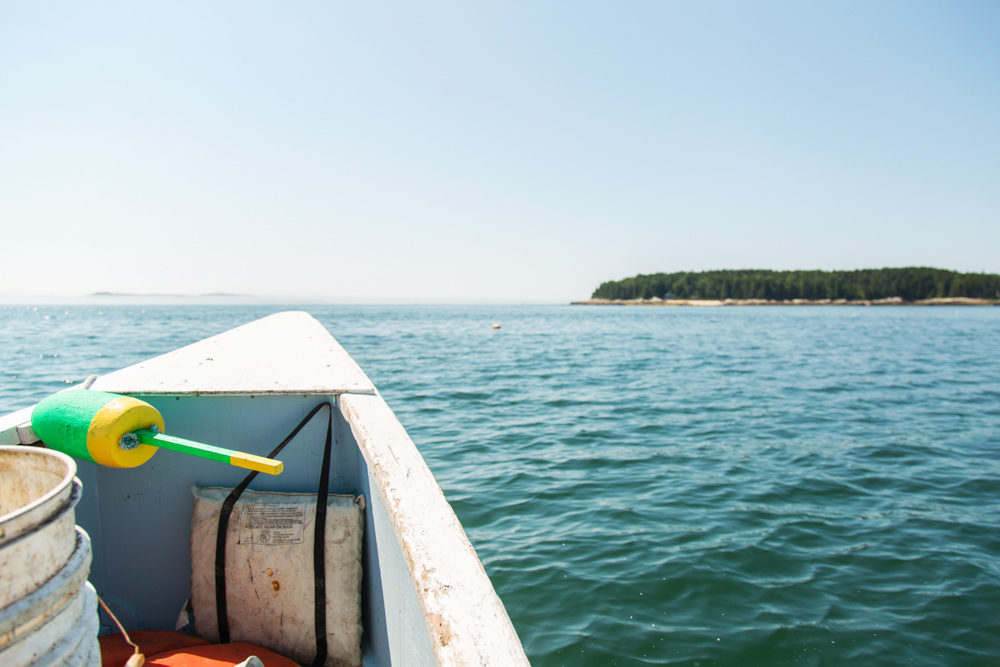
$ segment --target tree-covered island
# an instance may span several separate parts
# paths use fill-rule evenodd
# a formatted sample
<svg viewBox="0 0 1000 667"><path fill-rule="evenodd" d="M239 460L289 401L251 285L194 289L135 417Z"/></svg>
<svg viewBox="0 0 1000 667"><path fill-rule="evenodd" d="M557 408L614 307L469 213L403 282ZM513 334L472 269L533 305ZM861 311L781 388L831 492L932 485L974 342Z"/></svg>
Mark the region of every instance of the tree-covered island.
<svg viewBox="0 0 1000 667"><path fill-rule="evenodd" d="M604 282L594 291L590 300L578 304L625 303L662 304L709 303L807 303L830 304L873 303L900 304L945 303L1000 304L1000 274L966 273L926 267L907 267L840 271L800 270L792 271L754 270L726 270L666 273L639 275L621 280Z"/></svg>

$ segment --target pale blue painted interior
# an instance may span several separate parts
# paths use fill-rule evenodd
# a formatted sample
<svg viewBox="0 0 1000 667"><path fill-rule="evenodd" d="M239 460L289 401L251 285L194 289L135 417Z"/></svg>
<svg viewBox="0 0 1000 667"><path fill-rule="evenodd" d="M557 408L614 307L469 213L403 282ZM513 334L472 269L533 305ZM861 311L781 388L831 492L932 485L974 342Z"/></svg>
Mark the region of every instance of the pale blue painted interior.
<svg viewBox="0 0 1000 667"><path fill-rule="evenodd" d="M222 464L161 450L143 467L125 470L111 469L80 462L79 473L85 493L77 509L77 520L93 539L94 553L91 580L128 628L173 629L179 611L190 594L190 522L192 507L191 486L236 486L245 475L245 471ZM409 664L426 665L435 664L429 635L406 563L379 496L370 492L373 485L367 465L339 410L335 409L333 461L330 492L364 495L367 505L363 560L364 564L363 607L365 665ZM300 396L152 396L140 396L161 411L170 434L261 455L269 453L315 405L334 397ZM276 491L316 492L327 422L322 411L281 453L286 470L279 476L258 475L251 488Z"/></svg>

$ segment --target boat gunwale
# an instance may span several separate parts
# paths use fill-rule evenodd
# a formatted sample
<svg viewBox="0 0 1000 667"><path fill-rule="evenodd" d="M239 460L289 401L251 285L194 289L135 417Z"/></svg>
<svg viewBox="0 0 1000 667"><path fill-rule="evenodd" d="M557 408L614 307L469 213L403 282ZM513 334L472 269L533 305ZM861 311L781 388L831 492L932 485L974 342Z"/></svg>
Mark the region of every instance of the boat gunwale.
<svg viewBox="0 0 1000 667"><path fill-rule="evenodd" d="M529 665L527 657L511 621L464 529L437 481L405 429L380 395L344 394L338 398L338 407L348 424L368 465L383 506L391 521L431 638L437 665Z"/></svg>

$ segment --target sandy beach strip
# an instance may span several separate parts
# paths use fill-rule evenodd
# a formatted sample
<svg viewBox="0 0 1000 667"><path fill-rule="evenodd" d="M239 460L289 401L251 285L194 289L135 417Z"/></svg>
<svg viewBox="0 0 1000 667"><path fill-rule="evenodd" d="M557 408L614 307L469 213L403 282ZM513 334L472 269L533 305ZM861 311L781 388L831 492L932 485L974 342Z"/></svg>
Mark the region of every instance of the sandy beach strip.
<svg viewBox="0 0 1000 667"><path fill-rule="evenodd" d="M818 306L912 306L960 305L979 306L1000 305L1000 299L988 299L964 297L935 298L912 301L905 301L900 297L871 300L822 299L818 300L801 299L781 300L757 299L727 299L723 300L705 299L662 299L655 297L648 299L593 299L571 302L571 305L659 306L690 306L694 307L717 306L745 306L768 305L791 306L803 305Z"/></svg>

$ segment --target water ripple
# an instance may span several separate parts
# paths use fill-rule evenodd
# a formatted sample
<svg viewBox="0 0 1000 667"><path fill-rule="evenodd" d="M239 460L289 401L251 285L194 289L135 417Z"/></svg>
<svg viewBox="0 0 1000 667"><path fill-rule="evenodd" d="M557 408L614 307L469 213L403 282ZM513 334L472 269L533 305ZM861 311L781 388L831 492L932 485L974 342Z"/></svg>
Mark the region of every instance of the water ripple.
<svg viewBox="0 0 1000 667"><path fill-rule="evenodd" d="M1000 653L1000 362L992 352L1000 341L1000 309L926 308L724 308L720 309L520 307L309 307L359 361L413 436L471 537L535 665L912 664L991 664ZM275 311L271 308L174 308L0 308L1 408L19 408L90 374L108 371Z"/></svg>

